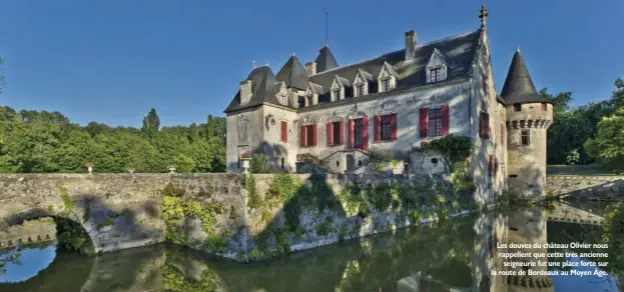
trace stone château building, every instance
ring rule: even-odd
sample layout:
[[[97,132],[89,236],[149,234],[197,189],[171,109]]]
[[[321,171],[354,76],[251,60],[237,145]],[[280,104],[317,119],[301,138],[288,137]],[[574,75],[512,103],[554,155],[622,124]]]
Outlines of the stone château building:
[[[364,172],[370,160],[370,154],[376,151],[391,153],[395,162],[407,172],[419,174],[440,173],[444,168],[435,155],[416,151],[423,142],[450,134],[470,137],[475,146],[470,159],[471,169],[480,199],[487,201],[500,193],[509,186],[527,194],[541,195],[545,183],[546,151],[546,130],[552,120],[552,105],[537,93],[518,49],[514,56],[501,95],[497,95],[493,81],[486,25],[487,10],[482,6],[480,29],[420,44],[415,31],[405,32],[405,47],[359,63],[340,66],[327,44],[321,48],[315,61],[303,65],[293,54],[275,75],[268,65],[254,68],[240,84],[240,89],[227,108],[227,172],[241,172],[241,153],[264,153],[279,172],[304,172],[305,161],[312,160],[326,171],[335,173]]]

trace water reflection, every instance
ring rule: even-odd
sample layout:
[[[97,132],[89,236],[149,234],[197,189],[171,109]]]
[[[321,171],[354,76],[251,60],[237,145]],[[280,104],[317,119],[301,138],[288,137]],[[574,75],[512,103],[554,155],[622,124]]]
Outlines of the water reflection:
[[[434,225],[411,228],[334,245],[296,253],[283,258],[261,263],[241,264],[211,257],[203,253],[172,246],[160,245],[105,254],[95,257],[82,257],[72,253],[59,252],[50,265],[28,280],[14,284],[0,284],[0,291],[237,291],[276,292],[285,291],[328,291],[333,292],[362,291],[389,292],[440,291],[617,291],[617,280],[612,277],[532,276],[522,277],[492,275],[492,271],[521,270],[525,267],[504,267],[501,252],[513,252],[522,250],[495,248],[499,244],[507,243],[586,242],[597,241],[602,230],[593,226],[548,221],[550,211],[539,209],[524,209],[504,212],[493,212],[440,222]],[[544,257],[521,259],[527,262],[562,260]],[[534,270],[550,270],[545,267],[531,267]],[[13,271],[12,266],[8,266],[7,276]],[[34,264],[26,264],[33,269],[37,269]],[[546,248],[545,253],[554,251]]]

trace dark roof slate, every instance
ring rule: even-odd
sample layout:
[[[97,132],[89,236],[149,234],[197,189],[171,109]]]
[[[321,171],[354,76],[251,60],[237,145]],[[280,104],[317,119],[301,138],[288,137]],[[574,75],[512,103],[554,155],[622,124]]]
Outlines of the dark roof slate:
[[[337,62],[335,58],[326,44],[324,47],[319,50],[319,54],[315,60],[316,64],[316,68],[317,72],[321,72],[333,69],[339,67]]]
[[[285,82],[287,88],[292,87],[302,90],[304,90],[307,88],[308,80],[308,72],[302,65],[297,58],[293,54],[287,61],[277,74],[276,77],[279,80]]]
[[[449,66],[446,80],[467,77],[470,71],[472,62],[479,45],[479,38],[481,30],[477,30],[423,44],[416,46],[413,60],[404,61],[404,49],[384,54],[375,58],[349,65],[338,67],[333,56],[327,47],[322,48],[317,59],[317,74],[308,76],[307,83],[305,89],[313,82],[313,88],[319,95],[319,102],[330,101],[327,97],[336,74],[352,83],[359,70],[366,72],[374,79],[378,76],[386,61],[392,67],[398,76],[396,90],[404,89],[426,85],[426,66],[434,50],[437,49],[444,57]],[[253,69],[246,80],[252,80],[252,87],[253,95],[249,103],[240,106],[240,93],[239,91],[224,112],[229,112],[259,105],[265,102],[278,104],[273,87],[278,85],[277,81],[284,81],[287,85],[300,88],[303,77],[299,70],[301,63],[292,56],[280,71],[277,78],[268,66],[264,66]]]
[[[519,50],[517,50],[511,62],[507,76],[502,90],[500,95],[506,104],[541,102],[551,102],[540,95],[536,90],[527,68]]]

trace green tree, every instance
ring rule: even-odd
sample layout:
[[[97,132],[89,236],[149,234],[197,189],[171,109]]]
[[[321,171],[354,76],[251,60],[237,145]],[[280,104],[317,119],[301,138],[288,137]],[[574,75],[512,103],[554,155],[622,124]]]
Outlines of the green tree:
[[[147,116],[143,119],[143,124],[141,130],[141,131],[147,135],[150,140],[152,140],[157,134],[160,128],[160,120],[154,108],[152,108],[149,112]]]
[[[254,154],[250,162],[250,167],[249,171],[252,173],[272,173],[274,172],[274,168],[267,157],[265,155],[261,154]]]
[[[624,107],[620,107],[615,114],[609,117],[605,117],[598,125],[598,132],[596,138],[588,140],[584,146],[585,150],[605,167],[615,172],[624,172],[624,130]]]

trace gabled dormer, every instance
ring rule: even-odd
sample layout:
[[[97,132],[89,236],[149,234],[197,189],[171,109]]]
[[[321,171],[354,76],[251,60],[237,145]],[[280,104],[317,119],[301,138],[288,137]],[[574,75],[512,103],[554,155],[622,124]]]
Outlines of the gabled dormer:
[[[346,96],[346,89],[351,86],[351,85],[348,79],[335,75],[334,79],[331,86],[331,101],[335,101],[344,99]]]
[[[322,86],[311,82],[309,82],[309,84],[306,90],[304,97],[305,100],[304,105],[306,107],[318,104],[318,98],[321,93],[322,95],[323,88]]]
[[[354,91],[354,97],[358,97],[363,96],[369,94],[369,84],[373,81],[375,81],[372,75],[369,73],[361,69],[358,69],[358,71],[354,79],[353,85]]]
[[[377,78],[379,92],[388,92],[396,87],[397,81],[399,76],[396,70],[393,66],[386,62],[384,63]]]
[[[285,82],[277,82],[276,85],[276,91],[275,96],[280,105],[287,106],[288,106],[288,93]]]
[[[444,55],[436,48],[432,53],[427,64],[426,73],[427,83],[439,82],[447,79],[449,66],[445,59]]]

